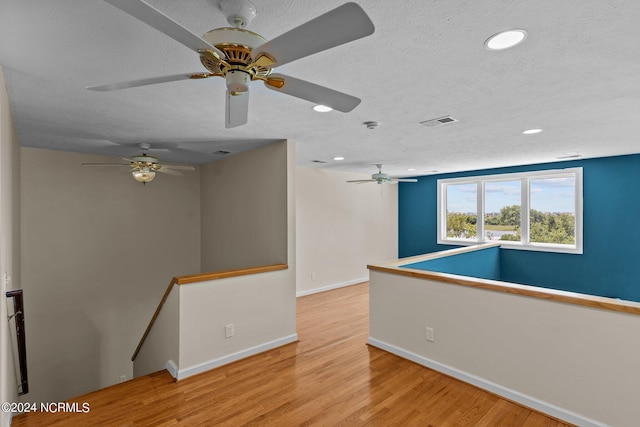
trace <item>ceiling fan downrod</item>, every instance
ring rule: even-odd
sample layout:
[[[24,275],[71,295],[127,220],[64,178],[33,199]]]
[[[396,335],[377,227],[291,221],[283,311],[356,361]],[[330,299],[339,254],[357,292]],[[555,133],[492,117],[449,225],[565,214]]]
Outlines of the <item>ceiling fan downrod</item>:
[[[221,10],[227,18],[227,22],[231,25],[237,28],[243,28],[247,27],[256,15],[256,7],[248,0],[221,0],[220,7]]]

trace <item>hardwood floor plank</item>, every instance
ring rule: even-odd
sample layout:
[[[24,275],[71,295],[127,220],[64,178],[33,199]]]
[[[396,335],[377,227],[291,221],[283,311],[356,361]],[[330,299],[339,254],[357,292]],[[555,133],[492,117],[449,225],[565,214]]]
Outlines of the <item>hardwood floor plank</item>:
[[[368,283],[298,298],[298,334],[300,341],[177,382],[165,371],[159,372],[78,397],[71,401],[90,403],[91,411],[87,414],[54,414],[32,413],[14,417],[12,426],[19,427],[86,425],[97,426],[318,426],[487,426],[562,427],[566,424],[439,373],[366,344],[368,336]]]

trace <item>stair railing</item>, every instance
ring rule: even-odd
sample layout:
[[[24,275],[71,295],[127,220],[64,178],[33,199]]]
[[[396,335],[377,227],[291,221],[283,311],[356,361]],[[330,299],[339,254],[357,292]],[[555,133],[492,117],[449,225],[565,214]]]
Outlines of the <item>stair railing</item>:
[[[18,385],[18,394],[23,395],[29,393],[27,369],[26,340],[24,314],[23,289],[6,291],[6,298],[13,298],[14,306],[14,310],[13,314],[8,316],[8,320],[14,319],[15,323],[17,348],[18,348],[18,353],[20,377],[20,382]]]

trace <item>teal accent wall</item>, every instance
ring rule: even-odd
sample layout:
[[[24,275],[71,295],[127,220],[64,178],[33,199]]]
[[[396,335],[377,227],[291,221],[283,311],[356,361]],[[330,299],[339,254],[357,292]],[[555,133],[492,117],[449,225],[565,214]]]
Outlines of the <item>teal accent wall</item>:
[[[419,177],[417,183],[401,183],[399,190],[399,258],[444,250],[455,246],[437,245],[437,179],[581,167],[583,168],[583,254],[569,254],[506,249],[500,249],[500,278],[505,281],[636,301],[640,301],[640,154],[542,164]]]
[[[470,252],[408,264],[400,266],[404,268],[413,268],[423,270],[460,275],[493,280],[501,280],[500,275],[500,247],[493,247]]]

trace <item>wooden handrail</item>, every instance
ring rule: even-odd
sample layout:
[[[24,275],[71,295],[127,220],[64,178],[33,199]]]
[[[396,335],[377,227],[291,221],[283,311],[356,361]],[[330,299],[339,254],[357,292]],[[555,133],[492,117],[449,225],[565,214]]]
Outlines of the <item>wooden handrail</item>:
[[[397,266],[398,262],[394,262],[387,265],[367,265],[369,270],[377,271],[422,279],[442,282],[500,292],[520,295],[560,302],[626,313],[640,315],[640,303],[629,301],[578,293],[498,281],[476,278],[445,273],[434,272]]]
[[[220,271],[174,277],[169,284],[150,321],[135,351],[131,358],[134,361],[140,350],[158,316],[174,285],[181,285],[233,277],[263,273],[268,272],[288,269],[288,264],[277,264],[271,265],[243,268],[224,270]]]
[[[22,288],[17,290],[7,291],[5,295],[8,298],[14,298],[14,314],[8,318],[15,318],[16,336],[18,349],[18,353],[20,376],[20,389],[18,393],[20,396],[29,393],[27,370],[26,340],[24,316],[23,291]]]
[[[204,273],[192,275],[181,276],[176,278],[179,285],[205,281],[207,281],[239,276],[257,274],[261,273],[288,269],[288,264],[276,264],[274,265],[270,265],[253,267],[236,269],[225,270],[214,272]]]

